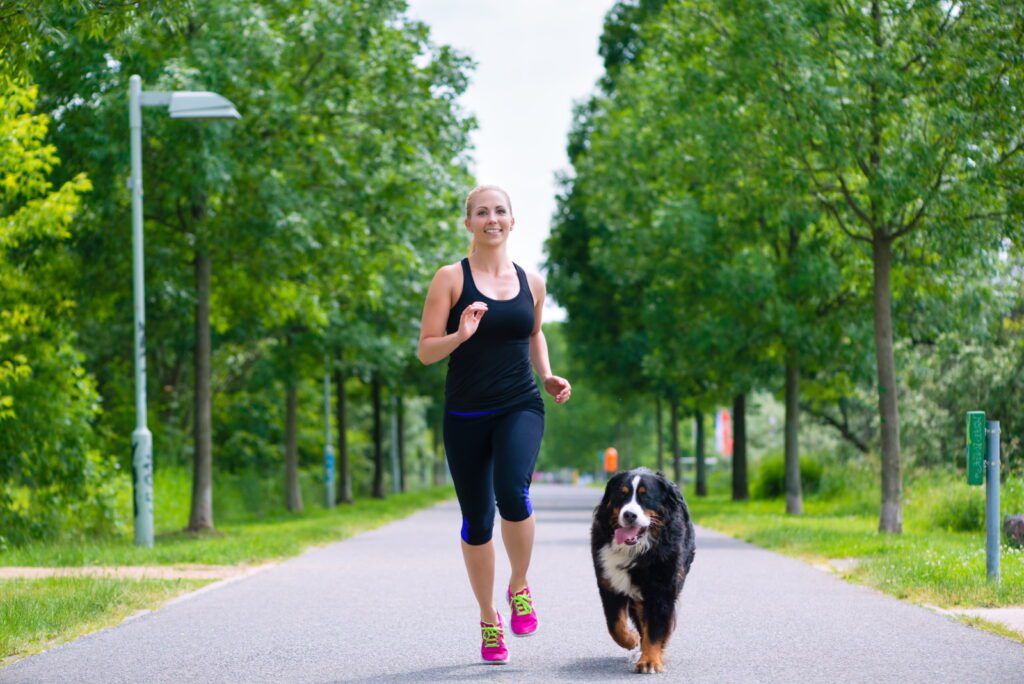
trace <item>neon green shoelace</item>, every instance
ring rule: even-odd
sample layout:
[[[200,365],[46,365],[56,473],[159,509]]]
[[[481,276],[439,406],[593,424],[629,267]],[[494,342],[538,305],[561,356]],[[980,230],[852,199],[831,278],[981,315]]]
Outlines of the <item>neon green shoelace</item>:
[[[513,608],[518,616],[522,616],[527,615],[533,612],[532,603],[532,597],[527,593],[521,593],[519,594],[514,594],[511,596]]]
[[[489,647],[498,647],[502,636],[503,631],[502,628],[494,626],[494,627],[483,626],[481,627],[484,646]]]

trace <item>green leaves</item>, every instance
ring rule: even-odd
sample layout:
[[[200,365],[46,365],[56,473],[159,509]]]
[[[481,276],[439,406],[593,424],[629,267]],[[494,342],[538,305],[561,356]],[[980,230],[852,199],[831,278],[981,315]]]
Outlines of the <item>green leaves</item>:
[[[6,73],[0,73],[0,215],[0,476],[0,543],[18,543],[29,537],[51,532],[64,521],[59,504],[66,497],[81,501],[103,517],[113,503],[101,489],[101,472],[110,465],[96,450],[91,424],[100,411],[94,383],[84,370],[72,324],[73,302],[66,297],[61,276],[67,256],[63,245],[72,235],[72,222],[90,185],[81,173],[54,191],[49,174],[59,161],[53,146],[44,144],[49,122],[46,116],[32,114],[38,91]]]

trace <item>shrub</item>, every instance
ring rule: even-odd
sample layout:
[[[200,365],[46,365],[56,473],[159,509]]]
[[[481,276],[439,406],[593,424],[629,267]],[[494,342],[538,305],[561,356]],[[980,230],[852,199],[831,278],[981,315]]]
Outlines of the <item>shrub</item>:
[[[785,464],[783,455],[776,453],[764,456],[757,465],[751,491],[753,498],[764,499],[776,498],[785,496],[786,491],[785,480]],[[801,457],[800,464],[802,491],[804,495],[812,494],[818,491],[822,478],[822,466],[818,461],[807,457]]]
[[[928,526],[949,531],[983,531],[985,527],[985,486],[967,486],[966,477],[963,473],[940,472],[931,474],[913,482],[908,488],[907,509],[917,509],[923,515]],[[1018,478],[1011,476],[1000,486],[1000,524],[1004,516],[1024,512],[1024,483]]]

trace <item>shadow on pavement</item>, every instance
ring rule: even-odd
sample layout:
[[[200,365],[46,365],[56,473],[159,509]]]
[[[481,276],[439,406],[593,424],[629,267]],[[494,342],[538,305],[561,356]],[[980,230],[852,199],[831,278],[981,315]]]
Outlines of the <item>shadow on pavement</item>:
[[[568,679],[575,679],[589,681],[605,679],[612,680],[620,680],[633,674],[627,656],[625,652],[620,656],[594,657],[581,658],[559,668],[558,672],[561,677]]]
[[[520,680],[527,674],[524,670],[511,664],[503,665],[492,665],[481,662],[477,664],[469,665],[464,664],[458,665],[433,667],[421,670],[362,678],[331,680],[338,683],[353,684],[379,684],[383,681],[396,682],[408,682],[427,681],[431,682],[446,681],[479,681],[484,678],[499,680],[511,679]]]

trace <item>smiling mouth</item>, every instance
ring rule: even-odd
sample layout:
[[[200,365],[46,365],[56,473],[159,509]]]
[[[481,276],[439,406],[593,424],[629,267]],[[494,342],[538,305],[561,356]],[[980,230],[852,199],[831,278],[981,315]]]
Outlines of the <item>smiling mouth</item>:
[[[648,528],[637,526],[623,527],[616,528],[614,533],[615,537],[616,544],[624,544],[630,546],[637,544],[640,539],[646,532]]]

